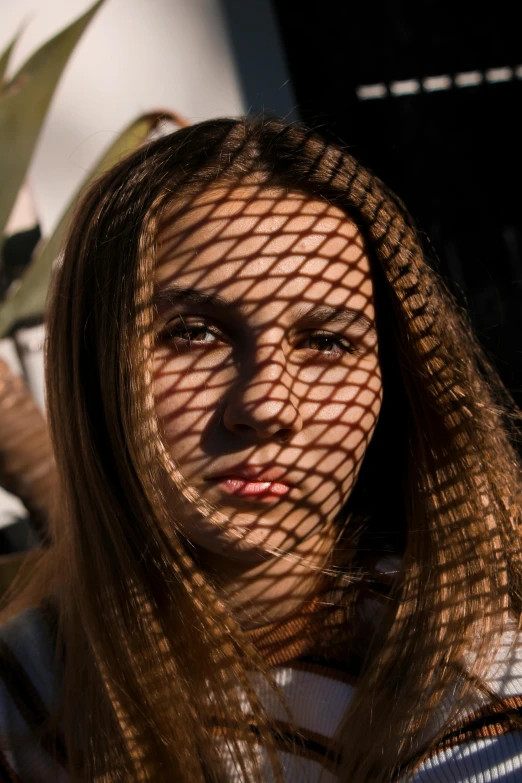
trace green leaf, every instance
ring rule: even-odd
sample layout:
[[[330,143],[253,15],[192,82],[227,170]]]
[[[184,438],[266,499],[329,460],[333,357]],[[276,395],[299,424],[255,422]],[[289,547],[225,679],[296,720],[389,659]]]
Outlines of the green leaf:
[[[3,231],[10,214],[19,190],[23,182],[47,111],[58,82],[71,53],[82,34],[104,0],[99,0],[86,13],[46,43],[29,58],[16,74],[3,88],[0,98],[0,167],[1,175],[0,198],[0,236]]]
[[[20,32],[18,32],[11,41],[5,49],[0,55],[0,90],[3,90],[5,86],[4,83],[5,79],[5,75],[9,62],[14,47],[18,41],[20,36]]]
[[[68,229],[71,217],[78,201],[80,193],[85,187],[122,158],[142,144],[161,121],[168,120],[180,126],[187,126],[186,121],[175,113],[165,111],[148,113],[141,116],[129,125],[102,156],[80,189],[59,221],[53,234],[25,272],[17,289],[0,307],[0,338],[6,334],[19,320],[42,316],[44,310],[53,264],[59,253]]]

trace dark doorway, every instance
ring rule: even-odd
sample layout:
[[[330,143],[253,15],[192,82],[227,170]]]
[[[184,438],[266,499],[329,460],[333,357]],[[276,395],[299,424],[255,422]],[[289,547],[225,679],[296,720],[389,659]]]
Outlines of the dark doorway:
[[[287,0],[273,0],[302,119],[353,148],[354,153],[399,193],[431,240],[439,259],[439,269],[451,282],[451,287],[470,312],[479,336],[515,399],[522,407],[522,216],[520,132],[522,101],[522,51],[516,3],[450,3],[446,0],[425,0],[367,3],[327,2],[310,6]]]

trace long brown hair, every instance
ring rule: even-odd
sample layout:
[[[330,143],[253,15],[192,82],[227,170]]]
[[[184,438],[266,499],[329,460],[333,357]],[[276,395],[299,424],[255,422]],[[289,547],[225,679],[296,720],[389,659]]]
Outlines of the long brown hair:
[[[11,606],[55,595],[65,658],[61,710],[72,780],[199,781],[222,779],[218,758],[209,740],[208,697],[237,730],[235,753],[246,780],[261,781],[264,775],[254,750],[259,739],[268,749],[276,780],[282,780],[269,720],[249,682],[248,670],[264,667],[262,660],[229,613],[221,597],[198,568],[177,532],[161,490],[165,472],[186,492],[169,459],[154,413],[151,387],[152,299],[158,227],[168,204],[219,182],[238,182],[249,176],[275,187],[302,191],[339,207],[358,224],[371,254],[378,296],[378,322],[384,366],[385,398],[379,423],[345,514],[345,521],[361,520],[363,547],[381,546],[383,531],[394,534],[401,563],[386,611],[368,649],[357,691],[344,720],[342,781],[388,781],[411,754],[467,654],[471,654],[470,682],[484,671],[487,655],[510,613],[519,616],[522,573],[519,554],[521,469],[513,443],[518,412],[472,332],[467,319],[427,260],[420,235],[399,199],[341,147],[300,126],[257,118],[211,120],[156,140],[117,165],[88,191],[78,208],[55,280],[48,312],[47,388],[49,416],[61,489],[50,533],[52,544],[33,573],[29,587]],[[249,730],[241,701],[246,696],[255,717],[257,738]],[[377,476],[387,502],[375,503]]]

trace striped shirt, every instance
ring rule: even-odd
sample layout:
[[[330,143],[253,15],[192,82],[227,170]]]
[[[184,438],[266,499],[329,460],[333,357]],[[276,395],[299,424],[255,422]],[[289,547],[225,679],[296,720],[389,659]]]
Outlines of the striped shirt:
[[[281,741],[280,756],[287,783],[338,783],[337,767],[343,751],[332,740],[354,693],[357,683],[356,662],[348,660],[333,644],[336,612],[329,615],[329,624],[317,623],[318,602],[314,601],[295,617],[248,632],[270,667],[297,724],[297,737],[291,754],[284,742],[293,733],[285,712],[261,674],[252,671],[252,679],[261,700],[275,721],[275,737]],[[48,726],[53,690],[53,670],[55,647],[55,618],[47,605],[26,610],[0,627],[0,780],[14,783],[65,783],[69,780],[65,748],[60,735],[53,758]],[[522,645],[513,645],[514,636],[507,634],[491,664],[488,684],[500,699],[493,705],[477,700],[465,718],[448,730],[443,740],[423,760],[413,776],[414,783],[514,783],[522,781],[522,732],[513,729],[513,715],[522,717]],[[226,735],[234,728],[216,723],[215,734],[227,766],[229,783],[243,783],[244,779],[228,753]],[[272,778],[267,762],[265,780],[269,783]],[[406,780],[405,772],[397,774],[397,780]],[[441,729],[444,724],[443,709],[439,718]],[[321,632],[319,641],[314,630],[319,627]]]

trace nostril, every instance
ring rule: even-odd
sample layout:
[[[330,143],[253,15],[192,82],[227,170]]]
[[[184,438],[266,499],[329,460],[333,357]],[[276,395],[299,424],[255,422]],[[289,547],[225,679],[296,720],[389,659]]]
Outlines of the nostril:
[[[276,439],[281,443],[287,443],[291,438],[294,432],[290,429],[281,429],[276,435]]]
[[[255,429],[247,424],[240,423],[236,423],[234,427],[235,431],[238,433],[249,433],[253,431]]]

